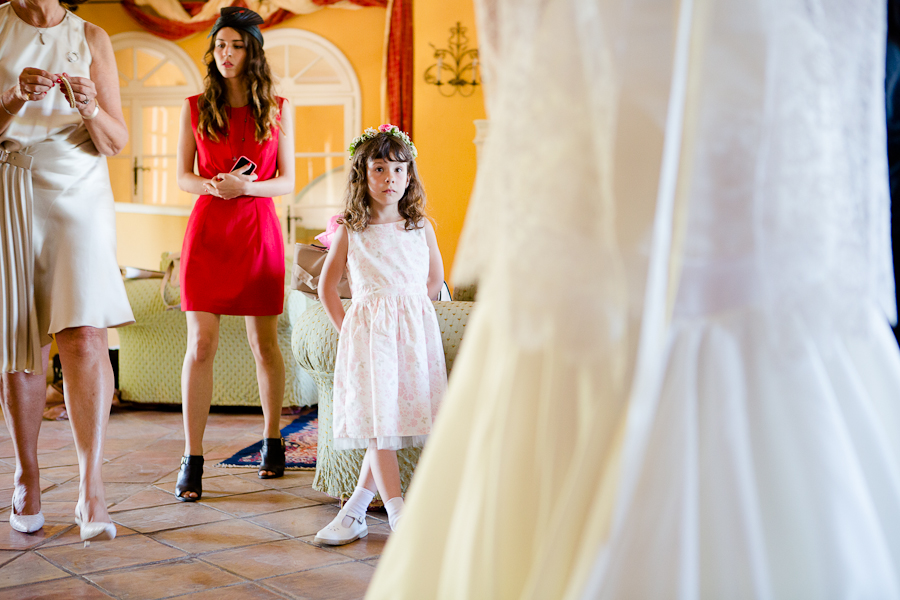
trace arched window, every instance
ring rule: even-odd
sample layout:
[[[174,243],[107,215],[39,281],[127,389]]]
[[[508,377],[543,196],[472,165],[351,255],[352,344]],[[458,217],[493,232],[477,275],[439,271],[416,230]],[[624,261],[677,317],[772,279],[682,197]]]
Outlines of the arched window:
[[[294,109],[296,166],[296,194],[286,208],[288,241],[305,238],[304,230],[323,231],[329,217],[340,210],[344,181],[344,168],[347,162],[346,149],[361,127],[361,95],[358,79],[348,60],[335,45],[318,35],[298,29],[284,28],[264,32],[266,56],[277,80],[278,93],[289,100]]]
[[[110,174],[118,212],[141,212],[180,215],[188,214],[194,198],[178,189],[175,164],[181,108],[186,97],[199,93],[202,81],[197,68],[185,52],[173,43],[143,32],[131,32],[113,35],[111,39],[116,58],[124,114],[130,135],[128,145],[120,154],[109,159]]]

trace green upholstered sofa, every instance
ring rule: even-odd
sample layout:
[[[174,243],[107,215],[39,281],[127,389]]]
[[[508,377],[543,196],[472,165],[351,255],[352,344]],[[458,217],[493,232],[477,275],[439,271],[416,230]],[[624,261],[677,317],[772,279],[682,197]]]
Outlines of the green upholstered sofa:
[[[335,498],[351,494],[355,488],[364,452],[360,450],[338,451],[333,448],[332,410],[332,397],[338,334],[328,319],[323,309],[320,305],[303,312],[295,323],[292,338],[293,357],[312,377],[318,389],[318,436],[317,463],[313,488]],[[449,375],[458,350],[474,302],[434,302],[441,331],[447,367]],[[420,449],[410,448],[398,452],[402,488],[405,494],[420,454]],[[345,307],[350,305],[351,300],[343,300]]]
[[[160,295],[161,278],[125,280],[125,288],[136,319],[135,324],[119,328],[119,386],[122,400],[146,403],[181,403],[181,371],[186,349],[187,329],[185,315],[178,309],[166,310]],[[214,368],[213,405],[260,406],[254,359],[249,346],[243,317],[223,316],[220,325],[220,338]],[[288,290],[285,297],[284,310],[278,321],[278,337],[286,368],[285,405],[309,406],[317,403],[317,389],[312,379],[292,358],[290,343],[293,325],[308,307],[319,304],[296,291]],[[166,299],[170,304],[179,302],[179,287],[166,288]]]

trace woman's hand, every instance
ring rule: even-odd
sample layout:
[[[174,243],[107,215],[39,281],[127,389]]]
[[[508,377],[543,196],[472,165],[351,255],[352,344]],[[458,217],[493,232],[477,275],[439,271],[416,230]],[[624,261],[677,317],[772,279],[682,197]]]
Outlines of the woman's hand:
[[[28,67],[21,72],[18,79],[18,84],[15,89],[15,97],[23,102],[34,101],[38,101],[44,98],[49,91],[54,87],[57,77],[50,73],[41,69]]]
[[[82,77],[71,77],[63,72],[60,76],[56,76],[55,81],[61,83],[59,77],[65,76],[68,80],[72,88],[75,106],[82,116],[90,117],[94,109],[92,101],[96,100],[97,94],[96,86],[91,79]],[[71,104],[73,100],[68,97],[67,88],[63,85],[60,85],[60,91]]]
[[[245,175],[236,173],[221,173],[203,184],[207,194],[224,199],[232,199],[238,197],[247,195],[246,190],[246,184],[254,181],[258,178],[255,173],[249,175]]]
[[[22,70],[14,86],[0,93],[0,101],[3,109],[0,113],[0,133],[5,132],[12,122],[14,116],[18,114],[27,102],[42,100],[55,85],[55,76],[41,69],[28,67]]]

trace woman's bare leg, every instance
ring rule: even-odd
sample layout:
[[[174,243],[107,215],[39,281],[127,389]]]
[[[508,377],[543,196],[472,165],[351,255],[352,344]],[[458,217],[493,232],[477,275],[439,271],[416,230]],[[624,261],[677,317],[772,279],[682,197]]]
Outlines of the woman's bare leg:
[[[249,316],[245,318],[249,343],[255,359],[257,376],[264,419],[263,438],[280,438],[280,420],[285,388],[285,368],[277,337],[277,316]],[[274,473],[262,470],[260,474],[272,476]]]
[[[77,327],[64,330],[56,334],[64,376],[64,394],[67,411],[75,442],[80,474],[79,501],[82,519],[91,522],[109,522],[102,479],[103,448],[114,390],[114,376],[109,358],[107,330],[90,327]]]
[[[17,515],[34,515],[41,511],[40,484],[37,449],[39,434],[46,397],[46,367],[49,358],[50,344],[42,348],[44,370],[41,374],[25,373],[3,373],[0,400],[5,421],[13,443],[16,460],[12,506]]]
[[[213,390],[213,366],[218,344],[220,317],[211,313],[190,311],[186,313],[188,333],[187,348],[182,371],[182,395],[185,438],[185,455],[203,455],[203,437],[208,418]],[[195,497],[194,493],[188,493],[189,497]]]

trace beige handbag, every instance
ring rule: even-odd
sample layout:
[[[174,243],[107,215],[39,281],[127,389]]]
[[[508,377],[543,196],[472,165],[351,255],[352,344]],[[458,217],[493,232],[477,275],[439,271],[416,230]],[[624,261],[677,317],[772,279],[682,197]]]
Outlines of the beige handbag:
[[[296,243],[294,251],[294,261],[291,280],[291,289],[297,290],[312,299],[318,300],[318,286],[320,274],[329,250],[321,246]],[[337,286],[339,297],[347,299],[351,298],[351,293],[348,275],[346,268]]]

